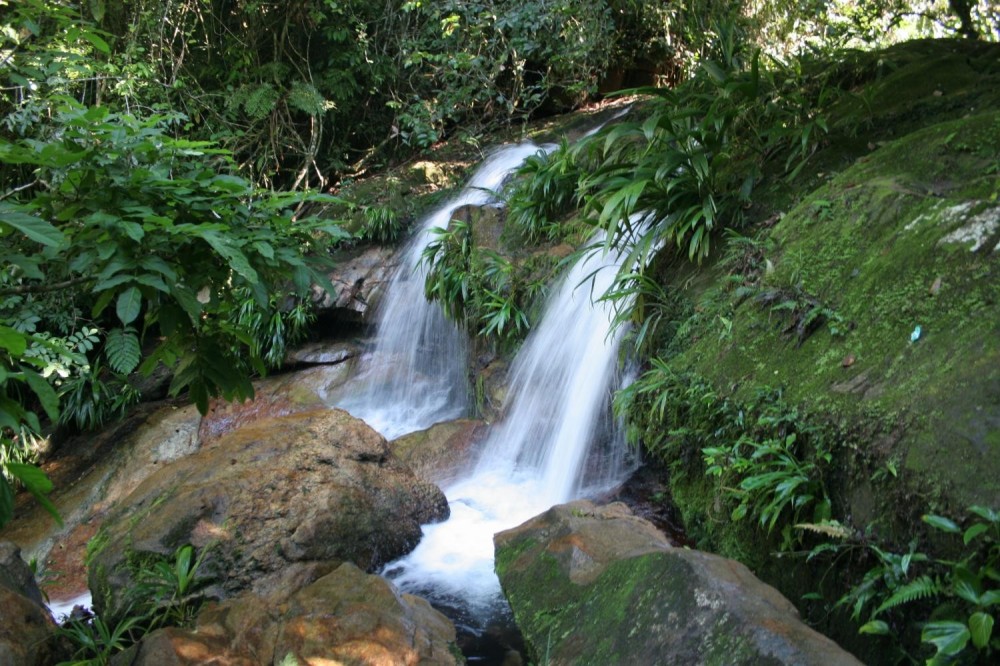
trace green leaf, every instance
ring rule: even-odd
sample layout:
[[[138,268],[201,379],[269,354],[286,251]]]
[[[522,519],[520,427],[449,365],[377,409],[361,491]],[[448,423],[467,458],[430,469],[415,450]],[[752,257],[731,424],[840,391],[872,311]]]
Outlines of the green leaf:
[[[972,641],[976,648],[983,649],[989,644],[993,629],[994,623],[994,618],[990,615],[984,612],[978,612],[970,616],[968,623]]]
[[[931,514],[926,514],[922,516],[922,520],[926,523],[939,530],[944,531],[949,533],[960,534],[961,530],[956,523],[949,519],[944,517]]]
[[[889,626],[885,621],[879,620],[873,620],[859,628],[859,634],[884,635],[889,635]]]
[[[966,546],[977,537],[989,529],[988,525],[981,523],[976,523],[966,530],[963,536],[963,541]]]
[[[106,41],[96,34],[89,31],[84,30],[79,33],[79,37],[85,41],[89,42],[95,48],[102,53],[106,54],[110,54],[110,47]]]
[[[47,415],[52,421],[56,421],[59,416],[59,398],[52,386],[42,377],[33,371],[25,368],[23,374],[27,383],[38,397],[41,404]]]
[[[0,530],[13,518],[14,496],[13,490],[10,484],[4,475],[0,473]],[[7,466],[3,465],[4,469]]]
[[[256,272],[250,264],[247,258],[232,239],[215,231],[203,231],[198,233],[216,252],[226,259],[232,269],[251,283],[255,284],[259,282],[259,278]]]
[[[13,477],[19,481],[53,517],[61,527],[63,523],[58,511],[46,496],[52,489],[52,483],[41,469],[32,465],[20,463],[8,463],[6,467]]]
[[[990,508],[977,505],[969,506],[969,511],[992,523],[1000,522],[1000,514]]]
[[[23,355],[27,347],[27,342],[25,336],[16,330],[6,326],[0,325],[0,347],[7,349],[10,354],[15,357],[19,357]]]
[[[966,646],[971,636],[969,629],[964,623],[953,621],[928,622],[924,627],[921,636],[922,642],[933,644],[937,649],[938,656],[954,656],[960,653]]]
[[[91,13],[96,23],[100,23],[102,21],[105,14],[105,4],[104,0],[90,0],[90,5]]]
[[[133,322],[138,316],[141,309],[142,301],[142,295],[138,288],[133,286],[121,293],[118,297],[116,307],[116,311],[119,318],[123,325],[127,325]]]
[[[32,240],[50,247],[58,247],[65,243],[65,237],[60,230],[48,222],[32,215],[26,214],[11,204],[0,202],[0,223],[7,225],[19,231]]]

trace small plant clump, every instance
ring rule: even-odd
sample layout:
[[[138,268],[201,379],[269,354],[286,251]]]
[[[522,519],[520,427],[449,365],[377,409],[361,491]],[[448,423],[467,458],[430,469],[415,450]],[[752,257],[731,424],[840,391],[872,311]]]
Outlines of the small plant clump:
[[[190,627],[205,600],[204,591],[211,579],[200,575],[201,564],[210,547],[203,548],[196,558],[194,547],[188,544],[178,548],[171,558],[162,558],[140,565],[135,573],[137,583],[125,596],[123,607],[114,617],[105,618],[89,613],[70,616],[60,628],[59,633],[68,639],[74,647],[72,659],[59,666],[106,666],[113,656],[137,642],[147,633],[165,626]]]

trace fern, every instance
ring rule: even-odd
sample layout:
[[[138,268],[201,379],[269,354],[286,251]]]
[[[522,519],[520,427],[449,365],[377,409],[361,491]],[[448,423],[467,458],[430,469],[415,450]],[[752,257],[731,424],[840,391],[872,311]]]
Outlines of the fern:
[[[138,365],[141,359],[141,350],[139,341],[132,328],[125,329],[115,329],[108,332],[104,353],[112,370],[122,374],[127,374],[133,371]]]
[[[875,610],[874,617],[885,611],[920,599],[936,596],[941,593],[941,589],[937,582],[925,575],[918,578],[897,589],[892,595]]]

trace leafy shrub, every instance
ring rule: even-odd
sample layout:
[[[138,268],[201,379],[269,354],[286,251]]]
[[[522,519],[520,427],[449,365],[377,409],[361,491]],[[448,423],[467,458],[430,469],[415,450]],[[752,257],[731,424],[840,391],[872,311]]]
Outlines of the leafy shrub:
[[[211,580],[200,575],[201,562],[210,547],[204,548],[196,559],[193,545],[183,545],[174,552],[173,557],[154,560],[146,563],[136,571],[137,585],[129,590],[124,611],[119,617],[105,618],[90,614],[71,616],[58,630],[74,646],[73,659],[60,666],[103,666],[110,663],[112,657],[140,640],[147,633],[164,626],[190,626],[204,602],[203,590]]]
[[[186,391],[203,412],[210,396],[251,398],[250,372],[265,369],[259,357],[284,353],[275,343],[275,327],[254,328],[254,322],[230,316],[242,295],[252,299],[263,312],[307,291],[312,283],[330,287],[322,270],[324,251],[303,255],[349,235],[331,221],[294,217],[291,210],[307,200],[330,201],[330,197],[266,193],[228,172],[233,166],[227,152],[209,143],[175,138],[178,115],[154,116],[144,119],[62,99],[52,114],[53,135],[45,140],[0,141],[0,163],[31,169],[35,179],[0,203],[0,234],[5,235],[0,276],[0,312],[11,326],[0,326],[0,422],[6,447],[21,445],[8,435],[24,426],[37,434],[41,429],[36,410],[56,421],[62,405],[64,419],[91,428],[125,407],[136,395],[124,387],[123,375],[137,369],[149,374],[160,362],[174,369],[171,393]],[[10,518],[7,481],[0,478],[0,525]],[[266,345],[252,345],[254,333],[267,332],[273,340]],[[140,360],[144,340],[158,340],[152,352]],[[62,298],[75,304],[69,312],[50,307]],[[292,323],[302,329],[303,313],[297,313]]]

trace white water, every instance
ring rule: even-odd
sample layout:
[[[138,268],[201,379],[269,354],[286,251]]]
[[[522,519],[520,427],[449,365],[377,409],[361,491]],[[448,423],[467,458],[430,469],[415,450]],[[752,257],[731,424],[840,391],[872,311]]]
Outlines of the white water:
[[[400,266],[387,287],[376,318],[377,339],[374,348],[362,358],[358,374],[332,402],[362,419],[388,439],[426,428],[435,423],[464,415],[468,408],[466,372],[468,354],[465,334],[444,317],[438,304],[427,302],[424,293],[426,269],[421,260],[423,250],[433,239],[432,228],[447,228],[454,212],[462,206],[488,204],[508,175],[529,156],[544,149],[530,142],[500,148],[480,165],[465,188],[456,196],[424,219],[419,230],[401,254]]]
[[[619,257],[597,253],[576,264],[551,298],[537,328],[529,335],[515,361],[505,418],[489,435],[478,464],[470,476],[445,489],[452,510],[450,520],[424,527],[424,537],[412,553],[386,567],[386,572],[402,589],[465,605],[473,620],[486,618],[502,606],[499,582],[493,571],[493,534],[517,525],[555,505],[620,483],[634,467],[619,431],[608,418],[610,393],[617,384],[618,349],[622,332],[609,330],[613,314],[609,304],[592,302],[608,289],[620,263]]]

